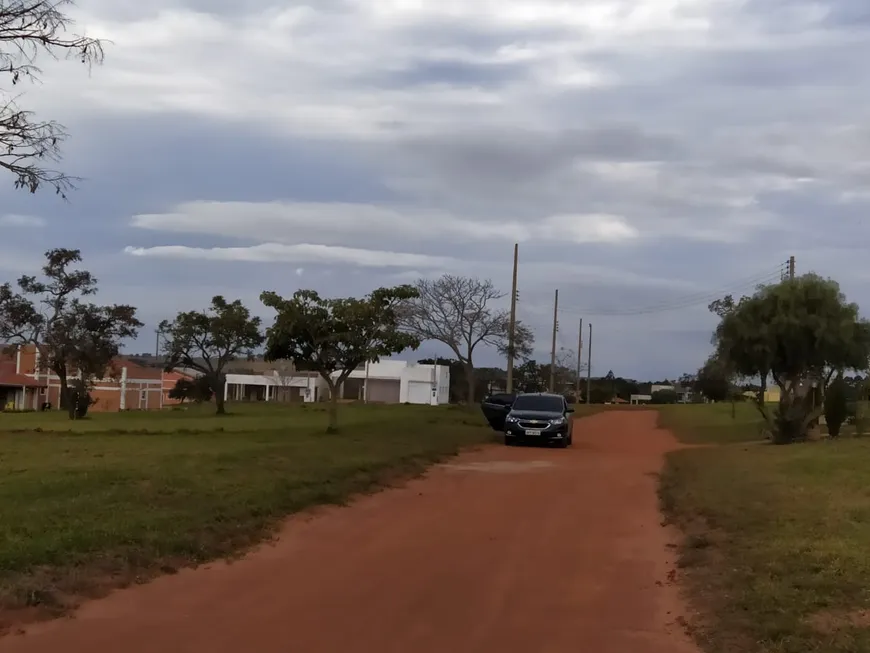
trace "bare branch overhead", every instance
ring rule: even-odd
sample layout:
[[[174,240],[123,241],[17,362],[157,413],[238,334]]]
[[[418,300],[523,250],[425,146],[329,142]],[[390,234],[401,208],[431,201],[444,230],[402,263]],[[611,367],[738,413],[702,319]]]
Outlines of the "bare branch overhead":
[[[57,60],[61,55],[78,60],[88,66],[102,63],[104,57],[103,44],[100,40],[69,33],[73,21],[63,10],[72,5],[71,0],[0,0],[0,72],[10,76],[10,88],[17,85],[25,78],[36,82],[40,71],[35,62],[41,53]],[[36,119],[33,113],[18,107],[17,98],[6,95],[0,105],[0,166],[13,174],[16,188],[22,188],[34,193],[45,185],[54,188],[55,192],[65,198],[67,192],[75,187],[76,179],[50,167],[61,159],[61,145],[68,135],[63,127],[56,122]]]

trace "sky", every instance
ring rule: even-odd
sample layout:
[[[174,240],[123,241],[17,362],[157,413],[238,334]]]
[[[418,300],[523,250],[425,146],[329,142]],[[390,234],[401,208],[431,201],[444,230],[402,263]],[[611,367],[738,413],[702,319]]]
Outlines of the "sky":
[[[750,292],[756,282],[778,280],[784,261],[794,255],[798,274],[812,271],[838,279],[849,299],[870,307],[870,270],[866,264],[870,186],[870,86],[865,63],[870,55],[870,7],[865,0],[624,0],[573,2],[550,0],[248,0],[80,0],[72,11],[76,32],[107,39],[105,64],[89,70],[74,60],[41,58],[41,83],[14,87],[18,104],[68,129],[61,170],[84,179],[66,203],[48,191],[30,196],[0,174],[0,280],[36,271],[46,248],[76,246],[100,281],[99,301],[134,303],[147,326],[129,351],[153,350],[155,325],[179,311],[206,307],[213,294],[241,299],[269,323],[272,316],[257,300],[263,289],[287,295],[306,287],[330,296],[360,296],[375,288],[448,273],[489,278],[509,297],[514,242],[519,244],[519,318],[535,329],[538,359],[549,357],[555,289],[559,289],[559,348],[576,349],[580,318],[593,325],[592,371],[648,379],[672,378],[698,368],[708,354],[715,321],[705,305],[720,294]],[[446,353],[445,347],[426,342],[412,358]],[[500,364],[495,352],[480,350],[477,364]]]

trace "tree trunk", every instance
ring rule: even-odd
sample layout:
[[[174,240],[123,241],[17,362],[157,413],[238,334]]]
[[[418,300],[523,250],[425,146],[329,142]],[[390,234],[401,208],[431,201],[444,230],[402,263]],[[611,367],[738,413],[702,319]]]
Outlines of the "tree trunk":
[[[475,402],[475,380],[474,367],[471,365],[466,365],[464,366],[467,385],[467,403],[470,405]]]
[[[338,433],[339,429],[338,422],[338,398],[337,385],[329,383],[330,396],[328,408],[328,425],[326,431],[329,434],[333,434]]]
[[[225,402],[225,376],[221,374],[217,374],[209,378],[209,384],[214,394],[216,406],[216,415],[226,415]]]
[[[60,388],[58,400],[60,409],[65,409],[67,412],[70,420],[74,420],[77,418],[75,402],[71,399],[69,386],[67,378],[65,374],[58,374],[60,381]]]
[[[215,393],[216,411],[216,415],[226,415],[225,401],[223,393]]]

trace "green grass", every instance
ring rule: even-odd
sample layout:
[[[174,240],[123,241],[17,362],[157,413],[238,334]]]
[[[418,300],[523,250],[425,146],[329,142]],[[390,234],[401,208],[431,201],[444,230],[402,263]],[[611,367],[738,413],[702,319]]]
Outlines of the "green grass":
[[[342,433],[325,436],[326,414],[322,407],[261,405],[231,406],[232,415],[220,418],[211,415],[208,407],[160,413],[93,414],[90,418],[72,423],[59,414],[0,414],[0,611],[25,607],[61,611],[78,597],[101,594],[108,588],[236,552],[268,535],[282,517],[315,504],[340,503],[353,493],[368,490],[391,477],[418,473],[427,465],[466,446],[490,441],[493,435],[478,410],[408,406],[341,406]]]
[[[739,425],[728,425],[718,407],[675,407],[662,411],[662,423],[676,430],[684,441],[701,443],[732,442],[722,446],[683,449],[671,454],[660,484],[663,510],[687,534],[679,555],[688,589],[703,618],[695,625],[699,642],[712,653],[852,653],[870,650],[870,441],[859,438],[781,446],[744,442],[755,438],[748,432],[741,438]],[[748,417],[739,421],[752,431],[752,422]]]
[[[712,404],[695,404],[658,406],[660,426],[671,430],[683,442],[689,444],[721,444],[758,441],[764,439],[761,430],[763,420],[756,406],[750,402],[738,402],[734,404],[734,414],[732,418],[732,405],[727,402]]]

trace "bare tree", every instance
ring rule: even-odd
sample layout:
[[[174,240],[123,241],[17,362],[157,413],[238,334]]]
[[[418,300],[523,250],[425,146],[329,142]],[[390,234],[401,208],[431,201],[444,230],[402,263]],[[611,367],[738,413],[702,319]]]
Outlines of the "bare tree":
[[[305,378],[307,374],[299,372],[292,361],[287,359],[274,361],[272,369],[276,384],[277,394],[276,400],[284,402],[289,401],[292,394],[293,381],[298,378]]]
[[[11,85],[17,85],[24,77],[37,82],[40,69],[34,64],[39,54],[45,54],[55,58],[62,53],[87,65],[98,64],[103,61],[103,47],[99,40],[67,33],[73,22],[62,9],[72,4],[72,0],[0,0],[0,72],[11,76]],[[13,97],[6,95],[0,102],[0,166],[14,175],[16,188],[23,188],[33,193],[46,184],[54,188],[56,193],[65,198],[66,192],[74,188],[75,178],[44,166],[60,159],[60,145],[67,135],[63,127],[54,121],[42,121],[35,119],[33,113],[20,108]]]
[[[435,280],[421,279],[415,284],[419,297],[408,300],[402,305],[400,321],[404,329],[421,340],[430,340],[442,342],[450,348],[465,369],[468,388],[467,400],[474,403],[475,385],[473,356],[477,347],[482,344],[497,348],[501,354],[507,353],[510,315],[508,311],[491,306],[505,295],[497,290],[491,281],[451,275],[445,275]],[[521,359],[531,353],[534,334],[518,321],[515,330],[514,355]]]

